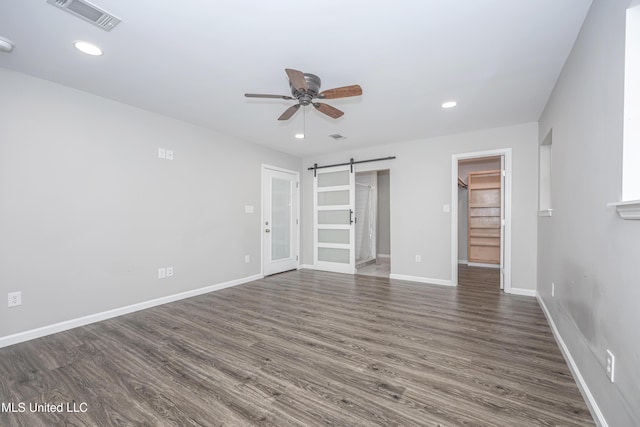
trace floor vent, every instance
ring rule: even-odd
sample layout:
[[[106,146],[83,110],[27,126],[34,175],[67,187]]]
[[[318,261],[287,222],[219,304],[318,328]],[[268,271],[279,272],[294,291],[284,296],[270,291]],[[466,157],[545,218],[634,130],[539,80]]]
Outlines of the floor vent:
[[[47,0],[47,3],[66,11],[80,18],[85,20],[106,31],[109,31],[115,27],[122,20],[85,0]]]
[[[332,138],[335,140],[342,140],[346,139],[346,137],[339,134],[332,134],[328,136]]]

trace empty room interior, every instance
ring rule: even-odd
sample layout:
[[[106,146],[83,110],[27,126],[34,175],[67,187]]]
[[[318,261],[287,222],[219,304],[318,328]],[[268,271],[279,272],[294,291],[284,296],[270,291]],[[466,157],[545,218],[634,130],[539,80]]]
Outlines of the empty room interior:
[[[96,425],[305,426],[640,426],[640,117],[640,0],[492,0],[376,2],[309,1],[159,2],[148,0],[5,0],[0,3],[0,291],[7,303],[0,304],[0,426]]]

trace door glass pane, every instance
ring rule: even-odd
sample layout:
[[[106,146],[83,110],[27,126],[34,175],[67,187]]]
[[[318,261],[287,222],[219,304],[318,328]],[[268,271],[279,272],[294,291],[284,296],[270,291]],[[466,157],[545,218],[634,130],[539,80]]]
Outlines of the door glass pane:
[[[337,205],[349,205],[349,193],[348,189],[343,191],[332,191],[318,192],[318,206]]]
[[[318,224],[339,224],[343,225],[346,224],[350,224],[350,210],[330,210],[328,211],[318,211]]]
[[[332,229],[318,229],[318,243],[332,243],[349,244],[350,230]]]
[[[289,180],[273,178],[272,183],[271,240],[271,250],[272,260],[279,260],[289,258],[291,253],[291,237],[290,233],[291,227],[291,186]]]
[[[320,261],[341,263],[350,264],[349,249],[325,248],[318,248],[318,260]]]
[[[345,185],[349,185],[350,181],[350,174],[349,170],[343,170],[343,171],[320,173],[318,173],[317,182],[317,187],[325,187]]]

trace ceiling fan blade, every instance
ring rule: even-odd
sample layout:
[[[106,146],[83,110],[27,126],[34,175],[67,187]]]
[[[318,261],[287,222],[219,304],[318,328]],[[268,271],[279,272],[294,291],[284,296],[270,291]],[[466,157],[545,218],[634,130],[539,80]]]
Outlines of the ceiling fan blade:
[[[308,88],[306,81],[304,77],[304,73],[300,71],[291,69],[285,69],[285,71],[288,76],[291,83],[296,90],[303,92],[307,92]]]
[[[350,85],[352,86],[338,87],[340,88],[329,89],[324,91],[319,94],[318,98],[325,99],[332,99],[349,97],[362,95],[362,88],[358,85]]]
[[[340,117],[345,113],[327,104],[321,103],[313,103],[313,106],[319,111],[327,115],[332,118],[336,119]]]
[[[278,119],[279,120],[287,120],[293,116],[297,111],[300,107],[300,104],[295,104],[287,109]]]
[[[296,99],[289,96],[279,95],[259,94],[245,93],[245,97],[254,98],[273,98],[278,99],[291,100]]]

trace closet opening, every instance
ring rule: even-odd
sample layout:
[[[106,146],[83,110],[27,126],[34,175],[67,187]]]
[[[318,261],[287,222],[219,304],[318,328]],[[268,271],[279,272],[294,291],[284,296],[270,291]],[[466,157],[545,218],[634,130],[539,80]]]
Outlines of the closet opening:
[[[453,177],[454,181],[452,191],[453,203],[452,230],[452,282],[457,285],[459,275],[481,275],[488,286],[510,293],[511,289],[510,276],[510,256],[511,174],[511,149],[453,155]]]
[[[389,170],[378,170],[365,172],[356,172],[355,181],[355,240],[356,274],[384,277],[389,277],[391,260],[390,245],[390,215]]]

